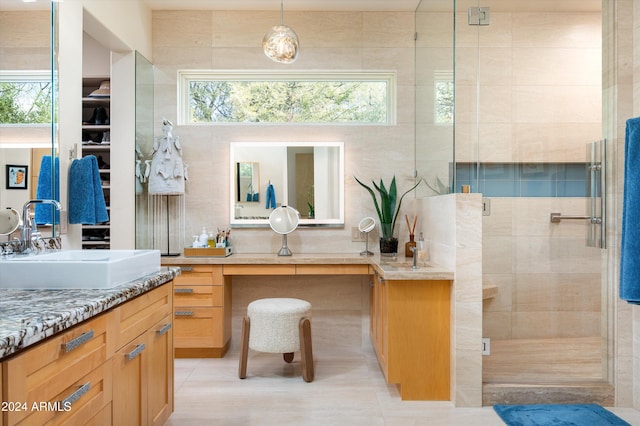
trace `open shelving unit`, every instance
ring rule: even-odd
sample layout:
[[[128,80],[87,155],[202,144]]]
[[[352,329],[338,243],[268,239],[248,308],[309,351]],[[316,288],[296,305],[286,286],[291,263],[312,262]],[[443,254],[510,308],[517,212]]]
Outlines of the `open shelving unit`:
[[[94,97],[88,96],[94,91],[99,88],[102,82],[111,80],[107,77],[102,78],[84,78],[82,104],[83,115],[82,132],[82,156],[93,155],[97,158],[107,210],[110,217],[110,196],[111,154],[110,150],[111,146],[110,135],[111,123],[95,123],[96,113],[99,108],[103,108],[110,118],[110,97]],[[82,226],[82,249],[110,249],[110,222],[98,224]]]

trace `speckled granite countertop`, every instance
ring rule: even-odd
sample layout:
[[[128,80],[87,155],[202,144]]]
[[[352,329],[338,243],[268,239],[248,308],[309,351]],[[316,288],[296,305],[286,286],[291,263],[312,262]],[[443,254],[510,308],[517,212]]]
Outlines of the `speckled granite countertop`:
[[[0,289],[0,360],[25,348],[84,321],[94,316],[164,284],[174,278],[179,272],[177,268],[164,268],[158,272],[128,283],[109,289],[26,290],[12,289]]]
[[[419,269],[412,270],[412,258],[406,258],[402,256],[387,259],[376,255],[368,257],[350,253],[317,253],[301,254],[295,253],[291,256],[281,256],[269,253],[235,253],[227,257],[193,257],[179,256],[162,258],[162,265],[208,264],[227,265],[278,265],[285,264],[308,265],[324,265],[362,264],[372,266],[384,279],[391,280],[453,280],[455,275],[452,269],[437,265],[422,262],[418,262]]]

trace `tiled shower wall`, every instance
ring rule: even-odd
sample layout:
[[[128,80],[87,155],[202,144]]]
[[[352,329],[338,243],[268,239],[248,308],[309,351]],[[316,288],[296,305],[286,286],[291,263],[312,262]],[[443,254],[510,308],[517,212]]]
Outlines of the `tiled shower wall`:
[[[460,171],[468,180],[458,182],[458,186],[469,183],[490,199],[490,215],[483,218],[483,283],[496,285],[499,289],[497,297],[484,302],[483,336],[499,339],[601,335],[600,250],[585,247],[585,224],[579,221],[550,222],[551,211],[580,216],[585,212],[584,192],[586,183],[580,170],[584,167],[586,144],[601,138],[601,14],[593,12],[512,12],[492,6],[490,26],[467,26],[466,6],[462,0],[458,7],[456,65],[456,161],[464,163]],[[478,176],[471,165],[480,164]]]

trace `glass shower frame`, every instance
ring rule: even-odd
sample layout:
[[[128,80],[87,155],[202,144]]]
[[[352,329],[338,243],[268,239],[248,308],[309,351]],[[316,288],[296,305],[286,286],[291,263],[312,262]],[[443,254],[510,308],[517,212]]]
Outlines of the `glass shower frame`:
[[[611,351],[607,307],[607,255],[605,250],[587,247],[585,240],[589,234],[604,238],[606,234],[594,218],[606,219],[604,207],[595,207],[588,194],[599,200],[606,185],[600,181],[606,174],[593,169],[594,163],[584,155],[586,145],[602,138],[602,111],[595,108],[588,110],[591,120],[597,113],[597,119],[586,125],[581,125],[568,151],[556,158],[554,148],[562,138],[557,134],[540,132],[539,138],[530,138],[528,146],[499,144],[501,140],[525,139],[516,127],[535,129],[539,122],[514,119],[522,102],[518,97],[544,92],[541,82],[513,82],[512,78],[523,78],[513,68],[524,68],[514,62],[520,53],[513,43],[513,29],[524,15],[514,17],[490,0],[453,0],[439,3],[439,11],[426,1],[421,2],[416,11],[416,170],[428,183],[418,196],[429,196],[461,191],[468,184],[472,192],[482,192],[492,209],[483,219],[483,284],[498,287],[498,296],[483,302],[483,334],[492,339],[491,356],[498,360],[502,352],[511,359],[492,370],[490,358],[484,358],[483,381],[519,384],[540,383],[566,385],[589,382],[611,382],[611,370],[607,354]],[[453,123],[447,128],[435,122],[435,79],[448,66],[454,81],[455,114]],[[599,75],[592,73],[587,76],[575,75],[599,98],[586,101],[601,108],[602,89]],[[553,360],[572,352],[589,352],[589,371],[580,371],[569,357],[553,365]],[[489,26],[469,25],[469,9],[489,6]],[[574,25],[577,32],[594,23],[594,12],[584,11],[588,24],[579,23],[580,12],[557,12]],[[581,52],[584,63],[603,56],[599,44],[590,52]],[[550,217],[553,212],[590,219],[553,222]],[[535,355],[546,343],[560,352],[548,357]],[[530,48],[549,56],[559,48],[542,44]],[[592,27],[583,37],[592,42],[596,31],[601,44],[601,30]],[[539,10],[517,12],[544,19],[544,12]],[[571,129],[567,124],[547,123],[548,128]],[[508,97],[504,111],[497,102],[501,94]],[[492,75],[486,72],[497,63],[504,64]],[[513,355],[519,350],[526,355],[514,361]],[[500,57],[501,52],[509,52],[510,58]],[[499,150],[511,149],[509,157]],[[531,86],[530,93],[518,86]],[[558,15],[548,14],[552,22]],[[600,63],[594,71],[601,74]],[[570,82],[565,86],[577,90]],[[542,67],[543,74],[551,69]]]

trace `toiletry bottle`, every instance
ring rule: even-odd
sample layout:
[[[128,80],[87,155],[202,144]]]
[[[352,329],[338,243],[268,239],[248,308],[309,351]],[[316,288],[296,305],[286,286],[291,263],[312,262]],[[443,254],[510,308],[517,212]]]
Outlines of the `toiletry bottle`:
[[[417,244],[416,243],[414,239],[415,237],[414,233],[409,235],[409,240],[405,245],[405,257],[413,257],[414,255],[414,251],[413,253],[412,248],[415,248]]]
[[[199,238],[200,247],[207,247],[208,243],[208,235],[204,226],[200,235]]]
[[[208,241],[207,246],[210,247],[215,247],[215,238],[213,234],[213,232],[209,232],[208,237]]]
[[[418,259],[422,261],[426,261],[428,260],[428,256],[426,244],[424,239],[423,232],[421,232],[417,242],[417,251]]]

